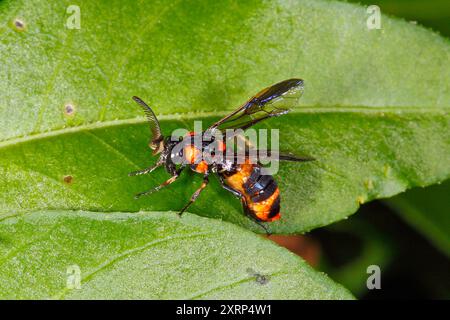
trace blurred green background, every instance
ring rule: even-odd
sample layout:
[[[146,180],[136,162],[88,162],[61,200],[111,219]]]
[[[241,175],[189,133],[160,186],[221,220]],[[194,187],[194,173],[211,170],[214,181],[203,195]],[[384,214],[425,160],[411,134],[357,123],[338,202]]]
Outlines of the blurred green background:
[[[275,241],[302,256],[317,269],[324,271],[332,278],[352,291],[357,298],[364,299],[450,299],[450,180],[445,183],[427,188],[416,188],[396,197],[382,201],[376,201],[363,205],[358,212],[347,220],[342,221],[325,228],[315,230],[303,237],[274,237]],[[364,0],[362,1],[347,1],[364,5],[378,5],[382,13],[401,18],[439,33],[445,37],[450,38],[450,0],[390,0],[376,1]],[[366,268],[370,265],[378,265],[381,270],[381,290],[368,290],[365,283],[369,275]]]

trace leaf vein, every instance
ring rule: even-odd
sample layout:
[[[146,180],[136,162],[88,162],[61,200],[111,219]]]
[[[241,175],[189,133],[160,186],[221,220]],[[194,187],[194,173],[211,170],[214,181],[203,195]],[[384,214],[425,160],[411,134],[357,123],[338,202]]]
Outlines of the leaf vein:
[[[34,140],[37,140],[69,133],[75,133],[85,131],[111,127],[115,126],[146,123],[146,119],[140,117],[132,119],[122,119],[106,121],[98,121],[81,125],[80,126],[57,128],[50,131],[27,135],[11,138],[6,140],[0,141],[0,149],[9,146]],[[310,108],[298,108],[291,111],[290,114],[315,113],[349,113],[370,114],[385,113],[383,114],[394,113],[427,113],[450,114],[450,109],[440,108],[416,108],[412,107],[396,108],[393,111],[392,108],[378,108],[374,107],[366,108],[362,107],[358,108],[354,107],[312,107]],[[218,117],[226,115],[229,112],[217,111],[210,112],[191,112],[182,114],[183,119],[197,119],[200,117]],[[180,114],[158,115],[158,120],[180,120],[182,119]]]
[[[180,236],[168,237],[151,241],[147,243],[142,246],[125,251],[114,257],[100,264],[98,268],[89,273],[84,277],[82,278],[81,282],[85,284],[93,279],[98,274],[114,264],[125,259],[126,258],[143,251],[151,247],[157,246],[172,240],[176,241],[188,239],[197,237],[213,235],[213,233],[209,232],[202,232],[198,233],[194,233],[186,235]],[[63,299],[68,290],[69,289],[65,288],[59,293],[55,296],[59,299]]]
[[[233,287],[246,283],[253,281],[256,281],[254,276],[250,276],[227,284],[222,284],[218,286],[198,294],[191,297],[185,298],[188,300],[192,300],[199,299],[209,294],[220,291],[233,288]],[[289,274],[289,272],[283,271],[279,271],[266,275],[272,278],[281,275],[285,274]]]

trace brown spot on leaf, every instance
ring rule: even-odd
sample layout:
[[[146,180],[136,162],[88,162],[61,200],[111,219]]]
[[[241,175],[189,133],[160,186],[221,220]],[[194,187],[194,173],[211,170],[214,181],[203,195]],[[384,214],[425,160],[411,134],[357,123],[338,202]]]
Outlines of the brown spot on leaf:
[[[14,18],[13,24],[15,28],[17,31],[21,31],[25,30],[25,28],[26,26],[24,21],[18,18],[16,18],[15,20]]]
[[[67,103],[64,107],[64,112],[66,116],[73,116],[75,112],[75,106],[71,103]]]
[[[64,175],[63,181],[67,184],[71,184],[73,180],[73,177],[70,175],[66,175],[65,177]]]

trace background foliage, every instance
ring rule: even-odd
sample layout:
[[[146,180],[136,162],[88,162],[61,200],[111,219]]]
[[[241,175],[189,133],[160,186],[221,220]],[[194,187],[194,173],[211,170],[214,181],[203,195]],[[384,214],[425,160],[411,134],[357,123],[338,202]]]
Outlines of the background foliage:
[[[355,218],[341,222],[334,226],[313,232],[310,237],[321,244],[323,250],[320,268],[330,274],[332,278],[343,284],[359,297],[370,298],[419,298],[450,299],[450,287],[447,281],[441,281],[449,278],[450,262],[448,258],[450,243],[447,230],[450,223],[449,181],[427,188],[416,188],[405,193],[381,202],[376,202],[365,206],[359,210]],[[437,0],[427,1],[388,0],[376,2],[383,13],[402,17],[406,20],[430,28],[448,38],[450,34],[448,20],[450,16],[450,4],[446,1]],[[383,276],[382,290],[370,291],[364,286],[363,281],[366,277],[366,268],[370,263],[382,266]],[[364,0],[356,2],[372,6],[373,2]]]

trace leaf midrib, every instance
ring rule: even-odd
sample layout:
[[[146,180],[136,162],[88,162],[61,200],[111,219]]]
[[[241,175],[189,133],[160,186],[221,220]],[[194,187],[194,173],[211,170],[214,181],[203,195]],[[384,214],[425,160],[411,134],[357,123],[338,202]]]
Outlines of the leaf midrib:
[[[441,114],[450,112],[450,108],[434,107],[410,107],[406,106],[384,107],[362,107],[346,106],[324,107],[317,106],[315,107],[301,107],[291,110],[290,114],[315,113],[349,113],[372,114],[388,114],[415,113],[432,113]],[[120,119],[105,121],[98,121],[78,126],[58,128],[44,132],[11,138],[6,140],[0,141],[0,149],[19,144],[61,135],[86,131],[130,124],[142,124],[146,122],[146,119],[142,117]],[[224,116],[231,111],[211,111],[209,112],[193,112],[157,115],[159,120],[180,120]]]
[[[152,247],[163,244],[170,241],[175,241],[184,240],[197,237],[208,237],[214,233],[208,232],[199,232],[178,236],[170,236],[150,241],[138,247],[133,248],[126,250],[99,264],[95,269],[90,272],[84,277],[80,280],[85,284],[93,279],[97,275],[105,270],[109,267],[123,260],[128,257],[146,250]],[[65,288],[54,295],[54,298],[63,299],[65,295],[69,289]]]
[[[204,298],[206,296],[216,292],[219,292],[225,289],[230,289],[236,286],[254,281],[255,281],[255,276],[248,276],[241,279],[232,281],[233,282],[221,284],[212,288],[196,294],[192,296],[185,297],[182,299],[191,300],[196,300]],[[282,271],[278,271],[270,273],[266,275],[267,277],[272,278],[283,275],[287,275],[291,274],[287,271],[280,270]]]

